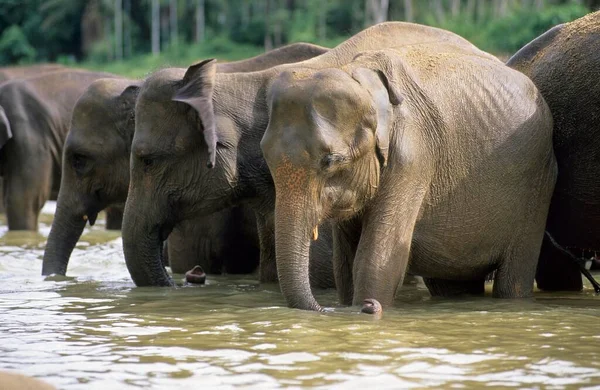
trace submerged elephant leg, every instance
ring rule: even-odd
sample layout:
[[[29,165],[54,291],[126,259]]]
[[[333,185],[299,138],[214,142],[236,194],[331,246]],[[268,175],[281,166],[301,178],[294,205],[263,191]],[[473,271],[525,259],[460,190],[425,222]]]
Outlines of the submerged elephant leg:
[[[121,230],[122,225],[123,213],[123,207],[110,207],[106,209],[106,230]]]
[[[508,252],[500,263],[494,278],[493,291],[493,296],[499,298],[526,298],[532,296],[537,262],[533,259],[538,259],[542,239],[541,235],[537,241],[531,236],[523,235],[520,242],[515,246],[508,248]]]
[[[278,279],[276,259],[275,248],[275,233],[274,220],[272,215],[266,216],[257,214],[256,216],[260,248],[259,283],[277,283]]]
[[[428,278],[423,277],[423,280],[431,295],[435,297],[445,297],[465,295],[483,295],[485,290],[485,280],[466,281],[446,280],[442,279]]]
[[[10,230],[24,230],[37,231],[38,227],[38,216],[41,209],[50,196],[51,160],[44,164],[38,164],[34,167],[26,167],[32,169],[11,169],[9,168],[3,184],[6,186],[4,194],[5,196],[7,223]]]
[[[334,249],[333,260],[333,267],[334,275],[339,302],[343,305],[352,305],[354,290],[352,269],[355,255],[360,237],[360,225],[359,221],[350,221],[336,224],[333,225],[333,245]]]
[[[424,195],[423,186],[413,184],[419,181],[413,179],[407,174],[402,179],[413,180],[411,184],[400,181],[400,187],[387,189],[396,191],[401,202],[393,201],[385,197],[379,198],[363,218],[362,231],[353,266],[353,276],[354,288],[353,305],[361,305],[365,299],[377,299],[383,307],[392,305],[397,289],[401,284],[407,269],[413,234],[416,221]]]
[[[212,253],[211,237],[207,237],[201,226],[202,220],[185,220],[175,227],[168,238],[168,258],[169,264],[173,273],[183,274],[197,265],[201,266],[207,272],[213,274],[220,274],[222,269],[222,263],[215,262]]]

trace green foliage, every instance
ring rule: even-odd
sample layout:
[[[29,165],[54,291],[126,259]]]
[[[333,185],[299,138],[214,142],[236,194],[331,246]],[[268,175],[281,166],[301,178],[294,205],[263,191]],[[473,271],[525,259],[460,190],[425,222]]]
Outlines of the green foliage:
[[[495,54],[507,55],[515,52],[541,34],[556,25],[574,20],[587,14],[588,10],[585,6],[575,3],[560,4],[540,10],[522,7],[518,7],[504,17],[494,18],[492,14],[487,13],[479,20],[473,15],[462,13],[456,17],[448,19],[442,23],[437,23],[433,15],[425,17],[426,23],[452,31],[462,36],[480,48]]]
[[[367,0],[254,0],[205,0],[205,38],[202,44],[194,45],[196,25],[196,0],[160,0],[160,56],[151,56],[151,0],[122,0],[123,5],[130,4],[130,12],[123,12],[123,44],[115,41],[115,0],[0,0],[0,65],[32,61],[46,62],[55,61],[70,63],[77,61],[97,68],[116,69],[121,73],[139,75],[168,63],[175,65],[187,65],[197,59],[214,56],[227,59],[236,59],[262,52],[266,41],[276,45],[302,41],[333,47],[373,22],[373,15],[367,8]],[[558,23],[568,22],[587,13],[598,0],[545,0],[541,2],[530,0],[463,0],[459,2],[447,0],[436,1],[412,0],[411,12],[406,7],[407,1],[390,1],[387,20],[404,20],[411,14],[414,22],[443,28],[457,33],[483,49],[496,54],[511,54],[537,36]],[[169,8],[171,1],[177,2],[178,47],[170,47]],[[121,64],[112,64],[117,44],[127,46],[124,42],[131,42],[131,51],[123,50],[127,59]]]
[[[516,12],[503,18],[490,21],[489,25],[484,32],[484,41],[478,43],[482,49],[495,52],[510,53],[514,53],[533,39],[546,31],[556,25],[574,20],[583,16],[588,13],[587,8],[579,4],[563,4],[538,11],[530,10],[521,8]]]
[[[36,51],[29,43],[27,39],[19,27],[14,25],[4,31],[0,37],[0,62],[5,63],[11,63],[18,64],[31,62],[35,59]]]
[[[206,58],[216,58],[220,61],[233,61],[248,58],[259,54],[263,52],[263,48],[252,45],[247,45],[233,43],[227,37],[219,37],[202,44],[186,44],[180,45],[176,48],[171,47],[164,51],[158,56],[154,56],[151,54],[144,54],[138,55],[120,62],[87,61],[77,65],[89,69],[119,74],[131,78],[141,78],[156,70],[166,67],[187,67],[193,63]]]

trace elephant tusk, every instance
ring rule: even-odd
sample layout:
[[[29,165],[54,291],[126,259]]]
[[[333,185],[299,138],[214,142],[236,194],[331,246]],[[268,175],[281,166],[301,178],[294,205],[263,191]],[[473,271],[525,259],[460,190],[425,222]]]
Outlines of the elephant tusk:
[[[316,225],[313,230],[312,234],[312,238],[315,242],[318,238],[319,233],[318,230],[318,225]]]
[[[84,215],[83,218],[84,221],[87,221],[88,220],[88,216],[86,215]]]

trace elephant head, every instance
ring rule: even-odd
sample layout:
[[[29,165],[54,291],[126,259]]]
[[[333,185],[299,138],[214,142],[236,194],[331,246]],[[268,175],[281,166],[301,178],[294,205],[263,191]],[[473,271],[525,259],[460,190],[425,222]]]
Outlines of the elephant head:
[[[93,83],[79,99],[74,109],[71,125],[64,147],[60,190],[57,203],[57,209],[44,254],[42,271],[43,275],[56,274],[65,275],[71,252],[80,237],[87,222],[93,225],[99,212],[109,206],[122,203],[127,196],[129,177],[129,163],[130,147],[134,129],[134,108],[136,95],[139,87],[135,81],[122,79],[100,79]]]
[[[235,131],[229,131],[233,125],[227,117],[214,115],[213,96],[216,68],[215,60],[206,60],[185,69],[164,69],[151,75],[141,87],[135,109],[135,134],[133,138],[130,171],[131,179],[123,222],[123,238],[125,259],[132,278],[136,285],[172,285],[171,281],[160,261],[160,244],[179,222],[202,215],[211,214],[229,206],[223,199],[231,191],[236,171],[237,154],[234,149],[237,139]],[[217,125],[220,130],[217,138]]]
[[[391,130],[394,120],[394,112],[403,100],[398,85],[390,72],[391,64],[382,60],[378,61],[375,54],[373,61],[354,62],[345,67],[315,71],[300,69],[282,73],[272,84],[268,93],[270,120],[261,143],[261,147],[274,180],[276,193],[275,215],[276,252],[278,273],[281,289],[290,307],[311,310],[321,310],[311,292],[308,280],[308,252],[310,241],[318,236],[317,226],[325,219],[332,218],[339,220],[349,219],[359,214],[377,191],[381,171],[387,164],[390,154]]]

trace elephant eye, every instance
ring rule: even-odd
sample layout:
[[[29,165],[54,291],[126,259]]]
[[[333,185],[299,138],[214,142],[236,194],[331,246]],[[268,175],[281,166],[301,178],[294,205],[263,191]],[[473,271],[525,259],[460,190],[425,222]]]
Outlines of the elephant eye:
[[[347,160],[345,156],[340,154],[335,153],[331,153],[324,156],[321,161],[321,165],[323,169],[328,169],[340,164],[344,163]]]
[[[83,171],[86,166],[87,162],[87,160],[85,156],[80,154],[75,153],[77,154],[73,154],[72,159],[72,166],[75,170],[79,172]]]
[[[155,163],[155,159],[150,157],[144,157],[140,159],[143,165],[144,169],[145,172],[149,172],[148,171]]]

